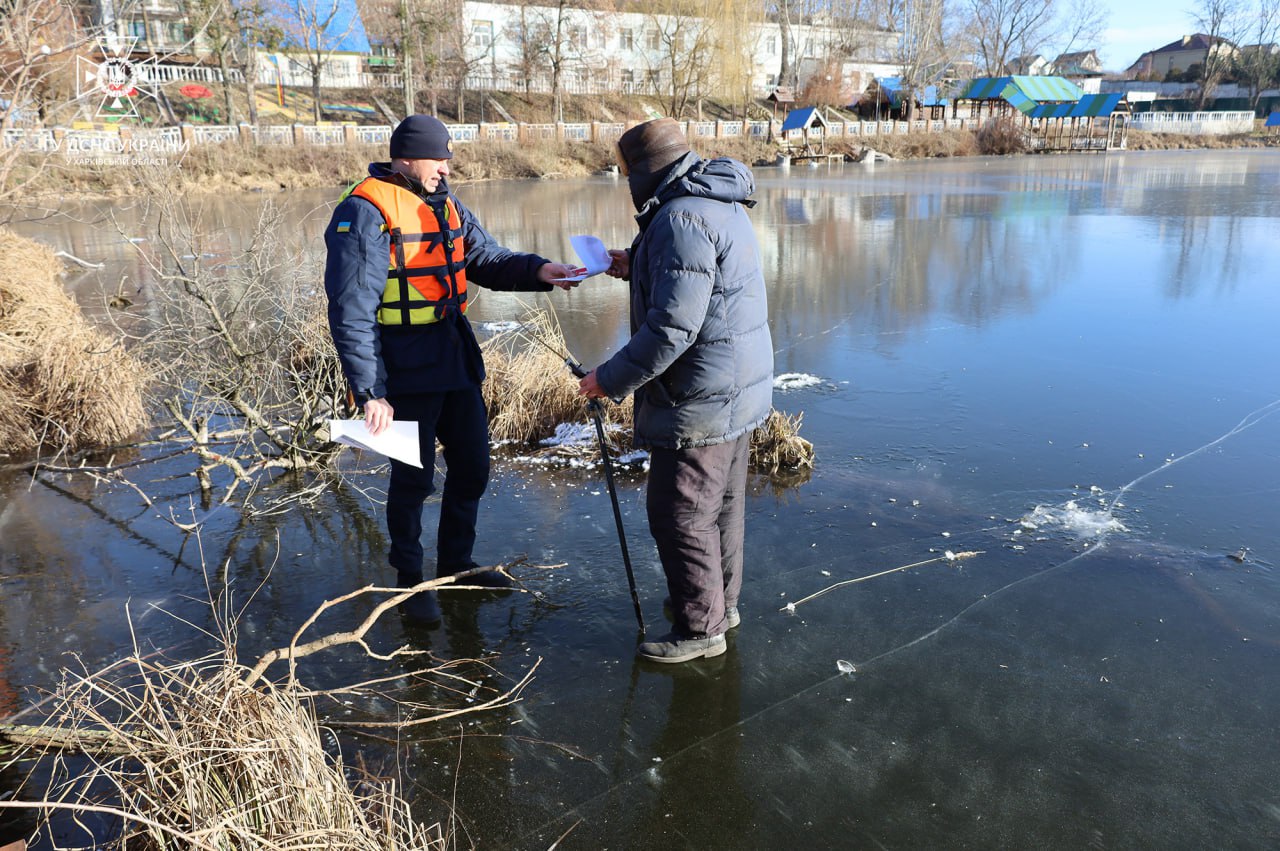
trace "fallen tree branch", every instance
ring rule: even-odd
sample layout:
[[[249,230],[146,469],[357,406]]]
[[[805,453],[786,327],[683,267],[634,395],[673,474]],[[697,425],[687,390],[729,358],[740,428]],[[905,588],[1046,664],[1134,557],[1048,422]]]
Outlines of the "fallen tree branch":
[[[484,572],[495,570],[509,577],[508,569],[524,562],[523,556],[508,564],[489,567],[477,567],[449,576],[425,581],[406,589],[381,587],[372,585],[363,587],[334,599],[324,601],[300,627],[287,647],[278,648],[263,655],[242,681],[246,686],[256,682],[273,663],[286,659],[290,662],[290,684],[295,680],[297,660],[336,646],[354,643],[368,649],[363,639],[382,614],[418,593],[448,586],[464,589],[487,590],[479,586],[460,585],[459,580]],[[386,593],[392,595],[376,605],[366,618],[353,630],[330,634],[303,644],[298,643],[304,633],[328,610],[351,600],[371,593]]]

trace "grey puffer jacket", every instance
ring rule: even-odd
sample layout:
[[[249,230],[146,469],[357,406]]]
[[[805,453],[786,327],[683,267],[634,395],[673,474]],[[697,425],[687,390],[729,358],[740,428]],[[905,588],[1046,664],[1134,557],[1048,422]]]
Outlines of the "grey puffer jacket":
[[[673,166],[637,217],[641,231],[630,248],[631,340],[596,371],[597,382],[612,397],[635,392],[635,437],[637,445],[674,449],[712,445],[733,440],[766,420],[772,404],[773,350],[767,320],[767,300],[758,244],[744,206],[755,187],[749,167],[732,159],[703,160],[691,152]]]

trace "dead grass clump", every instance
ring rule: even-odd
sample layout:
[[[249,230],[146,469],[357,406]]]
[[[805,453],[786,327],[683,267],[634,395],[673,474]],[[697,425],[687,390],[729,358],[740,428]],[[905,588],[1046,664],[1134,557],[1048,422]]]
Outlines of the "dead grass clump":
[[[754,431],[751,438],[750,455],[750,465],[757,472],[772,476],[776,474],[812,470],[815,455],[812,443],[799,436],[803,413],[790,416],[773,409],[765,422]]]
[[[122,343],[91,326],[59,280],[61,265],[48,247],[0,229],[0,349],[0,445],[9,451],[27,453],[43,447],[59,450],[118,442],[146,426],[143,392],[147,380],[142,365],[123,349]]]
[[[383,850],[442,847],[440,833],[417,825],[391,783],[365,778],[350,783],[343,773],[352,771],[326,743],[312,707],[298,688],[245,685],[243,669],[221,654],[191,662],[165,665],[135,657],[116,667],[121,676],[70,676],[55,696],[58,710],[41,729],[92,731],[94,757],[87,769],[53,773],[72,778],[49,789],[43,809],[93,810],[95,801],[115,801],[106,812],[124,817],[118,836],[98,847],[129,848],[133,842],[150,848],[231,849],[333,848]]]
[[[986,155],[1002,155],[1026,153],[1029,149],[1026,140],[1026,132],[1020,117],[1006,116],[989,120],[977,131],[976,138],[977,148],[980,153]]]
[[[1209,134],[1186,134],[1150,132],[1129,128],[1126,134],[1126,147],[1130,150],[1175,150],[1198,149],[1225,149],[1267,147],[1267,141],[1265,137],[1252,136],[1248,134],[1215,135]]]
[[[380,617],[418,591],[447,586],[465,588],[468,576],[487,569],[506,571],[524,560],[482,568],[396,590],[366,586],[322,604],[293,635],[288,645],[268,651],[251,668],[237,661],[237,619],[226,596],[211,600],[217,619],[217,649],[194,661],[169,661],[157,653],[141,655],[135,642],[133,654],[96,672],[66,672],[53,695],[8,720],[39,711],[38,724],[0,723],[0,743],[20,746],[0,767],[31,761],[52,779],[39,800],[0,801],[0,808],[71,814],[78,825],[83,814],[96,813],[119,819],[110,837],[100,829],[62,840],[67,831],[55,824],[55,849],[69,847],[280,851],[298,849],[349,849],[353,851],[440,850],[456,847],[453,816],[428,827],[416,822],[395,780],[372,775],[358,751],[355,766],[346,762],[335,730],[354,727],[403,729],[515,703],[538,665],[505,691],[467,672],[471,667],[492,670],[483,659],[436,661],[425,651],[406,647],[380,654],[367,637]],[[297,676],[300,659],[350,645],[381,661],[427,657],[431,667],[398,669],[389,675],[325,691],[308,690]],[[384,596],[355,628],[303,640],[327,611]],[[361,715],[323,725],[313,703],[322,699],[366,708]],[[396,693],[411,686],[449,695],[443,707],[399,698]],[[282,681],[268,679],[266,671],[287,662],[289,675]],[[394,718],[372,707],[388,700],[394,705]]]
[[[578,382],[564,362],[555,352],[568,352],[561,330],[550,315],[543,311],[535,311],[523,318],[519,329],[500,333],[482,343],[487,377],[482,387],[485,403],[489,411],[490,431],[493,440],[533,443],[553,435],[560,424],[583,422],[587,417],[585,398],[578,395]],[[605,418],[610,423],[631,422],[631,402],[629,398],[620,405],[605,405]]]
[[[975,155],[978,148],[975,134],[967,130],[947,130],[939,132],[926,132],[878,135],[859,140],[855,136],[848,141],[856,148],[865,142],[875,149],[898,159],[943,158]]]
[[[460,181],[513,178],[534,178],[583,176],[598,172],[613,162],[612,152],[606,145],[548,140],[514,142],[484,141],[458,145],[451,169]]]

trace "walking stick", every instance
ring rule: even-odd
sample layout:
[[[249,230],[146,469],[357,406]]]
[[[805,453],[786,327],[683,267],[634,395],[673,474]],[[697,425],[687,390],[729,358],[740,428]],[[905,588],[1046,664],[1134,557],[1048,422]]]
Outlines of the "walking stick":
[[[603,405],[596,399],[590,399],[586,405],[593,418],[598,438],[607,487],[609,492],[623,560],[636,619],[642,636],[646,634],[646,630],[632,565],[626,540],[623,522],[614,482],[612,463],[609,455],[602,417]],[[580,379],[587,375],[581,364],[571,357],[565,355],[534,334],[529,337],[560,357],[574,376]]]
[[[603,406],[598,399],[589,399],[587,407],[594,421],[599,443],[606,482],[610,497],[622,555],[635,614],[641,635],[645,634],[646,630],[632,565],[626,540],[623,522],[614,482],[612,464],[608,449],[602,417]],[[587,374],[578,363],[570,358],[564,359],[575,377],[582,378]]]

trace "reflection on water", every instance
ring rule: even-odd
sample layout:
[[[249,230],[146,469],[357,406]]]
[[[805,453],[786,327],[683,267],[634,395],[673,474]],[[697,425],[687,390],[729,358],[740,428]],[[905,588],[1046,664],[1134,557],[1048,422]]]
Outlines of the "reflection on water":
[[[667,672],[633,663],[636,635],[606,492],[596,472],[500,468],[482,507],[480,557],[566,565],[529,580],[537,595],[443,599],[445,623],[427,631],[388,618],[370,638],[382,650],[408,643],[444,657],[497,655],[485,686],[509,685],[542,660],[520,704],[406,734],[405,776],[426,819],[452,801],[466,840],[485,848],[563,848],[790,847],[799,839],[820,847],[1275,847],[1280,841],[1276,686],[1280,485],[1277,293],[1271,281],[1280,211],[1280,157],[1269,151],[995,159],[760,171],[755,221],[769,281],[777,370],[816,377],[776,393],[776,407],[798,413],[819,457],[812,479],[793,491],[755,490],[750,502],[742,625],[725,656]],[[147,508],[134,490],[63,479],[4,481],[0,518],[0,695],[50,685],[69,650],[107,660],[129,641],[125,604],[149,642],[180,651],[202,647],[203,636],[165,613],[205,626],[205,570],[244,600],[261,585],[240,626],[243,656],[281,643],[322,600],[386,578],[377,461],[360,458],[314,509],[247,521],[230,509],[214,513],[200,542],[184,541],[165,516],[190,514],[190,463],[178,458],[137,482],[156,502]],[[633,235],[627,193],[615,180],[484,183],[458,189],[501,243],[568,260],[570,234],[591,233],[622,247]],[[478,322],[517,319],[527,303],[553,304],[574,354],[590,366],[625,337],[625,284],[596,277],[571,293],[532,298],[484,292],[473,309]],[[21,228],[108,269],[71,276],[83,304],[115,290],[123,274],[134,287],[155,285],[125,237],[148,233],[132,207],[113,205],[120,231],[93,219],[105,206]],[[641,481],[625,477],[619,491],[647,620],[660,626],[663,577],[645,529]],[[213,263],[245,243],[246,199],[199,201],[217,234],[204,243]],[[313,252],[336,193],[309,192],[278,199]],[[947,550],[983,553],[959,564],[933,564],[832,591],[786,615],[784,604],[841,581],[933,558]],[[386,674],[380,662],[341,653],[310,669],[318,685]]]

